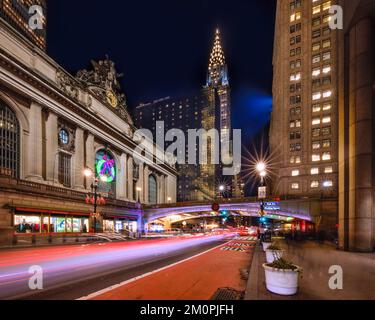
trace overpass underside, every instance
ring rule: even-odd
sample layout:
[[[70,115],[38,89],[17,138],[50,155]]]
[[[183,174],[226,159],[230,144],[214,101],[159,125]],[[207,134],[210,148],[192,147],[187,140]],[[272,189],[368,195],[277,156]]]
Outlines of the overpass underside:
[[[252,198],[250,199],[241,199],[221,200],[219,204],[220,208],[219,212],[212,212],[212,203],[205,202],[183,203],[148,207],[144,209],[144,221],[149,224],[153,222],[163,224],[166,228],[170,228],[174,223],[201,218],[211,218],[220,217],[222,212],[225,211],[230,215],[242,217],[259,217],[260,206],[260,202]],[[326,204],[320,199],[309,199],[288,200],[277,202],[272,202],[272,206],[266,206],[265,213],[265,217],[273,220],[288,221],[295,219],[308,221],[314,223],[318,226],[323,225],[328,217],[334,225],[338,214],[330,212],[325,212]]]

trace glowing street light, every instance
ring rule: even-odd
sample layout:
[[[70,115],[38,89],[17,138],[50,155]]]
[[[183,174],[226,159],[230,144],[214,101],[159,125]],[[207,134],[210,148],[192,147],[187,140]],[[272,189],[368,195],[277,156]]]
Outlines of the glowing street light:
[[[265,172],[266,166],[264,162],[259,162],[256,166],[257,171],[260,173]]]
[[[140,204],[140,194],[142,190],[142,188],[141,187],[137,187],[136,190],[138,194],[138,201]]]
[[[84,176],[88,178],[92,176],[93,174],[92,170],[89,168],[85,168],[83,174],[84,172]]]

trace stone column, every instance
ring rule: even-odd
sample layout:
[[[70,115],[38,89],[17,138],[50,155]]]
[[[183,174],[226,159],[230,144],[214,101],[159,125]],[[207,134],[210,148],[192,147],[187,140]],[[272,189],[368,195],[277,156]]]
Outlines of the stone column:
[[[144,203],[144,193],[145,189],[144,180],[144,165],[145,164],[141,163],[139,165],[139,178],[137,182],[137,187],[139,187],[142,189],[141,192],[136,191],[136,201],[138,200],[138,196],[139,196],[140,202],[143,203]]]
[[[49,111],[48,117],[46,123],[46,131],[45,135],[46,141],[46,180],[54,183],[58,183],[58,163],[57,159],[58,151],[58,128],[57,115]]]
[[[118,197],[123,200],[124,200],[127,198],[126,193],[127,188],[126,185],[127,179],[126,181],[127,167],[127,155],[124,153],[123,153],[120,158],[120,167],[118,171],[118,179],[117,183],[118,189]]]
[[[92,173],[95,174],[95,153],[94,140],[94,136],[88,132],[85,145],[86,149],[86,160],[85,167],[90,169],[94,172]],[[91,181],[91,179],[86,179],[86,188],[89,189],[90,189]]]
[[[38,104],[32,101],[30,108],[29,118],[30,128],[30,133],[28,141],[27,160],[27,169],[28,167],[26,178],[32,180],[39,181],[43,180],[43,170],[42,172],[43,164],[43,160],[42,156],[43,152],[43,143],[42,138],[43,134],[42,127],[43,129],[42,116],[42,107]]]
[[[350,32],[349,88],[349,249],[355,251],[372,251],[375,245],[375,238],[373,234],[374,214],[374,142],[373,128],[374,88],[374,59],[375,54],[374,47],[374,26],[372,20],[367,18],[361,20],[354,26]]]
[[[149,177],[150,173],[149,166],[145,164],[144,173],[144,203],[148,204],[149,202]]]
[[[84,153],[85,147],[84,136],[84,132],[81,128],[77,128],[75,134],[75,143],[74,164],[74,170],[73,174],[74,178],[74,188],[77,189],[84,189],[84,172],[85,164]]]
[[[133,194],[133,158],[129,156],[127,162],[127,197],[129,201],[133,201],[135,200]]]

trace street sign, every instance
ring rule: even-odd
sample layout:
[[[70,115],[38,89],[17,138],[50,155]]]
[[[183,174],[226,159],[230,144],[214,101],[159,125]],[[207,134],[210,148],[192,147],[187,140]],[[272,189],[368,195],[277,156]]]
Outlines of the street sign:
[[[258,190],[258,198],[261,199],[265,199],[267,195],[267,188],[265,187],[259,187]]]

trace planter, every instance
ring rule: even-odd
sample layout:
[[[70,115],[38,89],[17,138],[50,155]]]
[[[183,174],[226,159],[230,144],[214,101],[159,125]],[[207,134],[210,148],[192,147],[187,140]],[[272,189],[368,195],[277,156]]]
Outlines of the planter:
[[[300,267],[296,266],[298,268],[295,270],[281,269],[277,269],[267,266],[267,264],[262,264],[265,271],[266,285],[267,288],[270,292],[281,295],[295,295],[298,290],[298,283],[299,273],[301,269]]]
[[[277,260],[281,258],[282,258],[284,251],[282,250],[266,250],[266,257],[267,263],[272,263],[275,261],[273,260]]]
[[[272,242],[262,242],[263,250],[265,253],[266,251],[269,246],[271,246]]]

